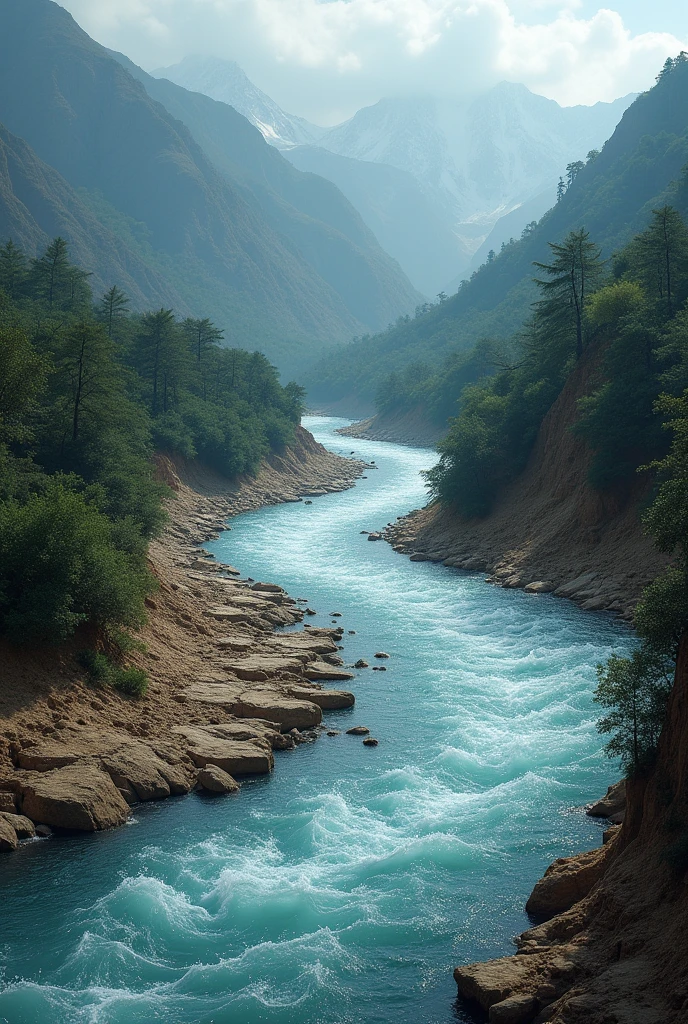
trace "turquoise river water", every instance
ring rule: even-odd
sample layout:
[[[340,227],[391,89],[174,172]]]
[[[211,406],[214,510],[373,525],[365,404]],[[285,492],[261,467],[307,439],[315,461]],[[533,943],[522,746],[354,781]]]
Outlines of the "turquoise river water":
[[[455,1003],[454,965],[511,952],[511,937],[530,924],[522,908],[533,883],[553,858],[599,844],[602,830],[579,807],[602,793],[614,776],[594,727],[594,665],[632,642],[628,630],[605,615],[586,613],[559,598],[491,588],[481,576],[408,560],[383,543],[370,543],[359,531],[377,529],[425,500],[420,471],[433,461],[431,451],[343,438],[333,432],[343,421],[312,417],[305,423],[329,448],[375,460],[379,466],[348,492],[244,515],[213,546],[215,553],[254,578],[277,582],[319,610],[313,624],[328,624],[330,611],[341,611],[347,663],[383,650],[390,654],[386,673],[362,670],[355,681],[356,709],[326,716],[335,729],[365,723],[381,743],[373,749],[344,734],[276,755],[274,776],[246,781],[237,798],[209,799],[194,795],[137,808],[131,825],[112,833],[33,842],[4,857],[0,869],[0,1021],[12,1024],[259,1024],[440,1024],[471,1020]]]

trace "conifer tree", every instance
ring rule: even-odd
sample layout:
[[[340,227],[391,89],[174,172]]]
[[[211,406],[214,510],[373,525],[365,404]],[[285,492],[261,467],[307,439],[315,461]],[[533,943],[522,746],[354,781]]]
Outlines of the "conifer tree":
[[[549,264],[535,263],[536,268],[548,275],[546,280],[536,280],[545,297],[537,304],[538,317],[545,328],[558,331],[565,330],[572,323],[575,329],[576,345],[576,357],[581,358],[584,346],[584,310],[586,298],[594,289],[601,277],[604,265],[599,247],[590,240],[588,232],[582,229],[570,232],[563,243],[548,243],[555,259]]]
[[[67,242],[61,237],[57,237],[51,242],[42,256],[32,261],[32,271],[39,291],[46,300],[51,311],[55,303],[60,295],[65,296],[70,284],[70,277],[71,265],[69,261]]]
[[[10,238],[5,245],[0,248],[0,286],[12,299],[16,298],[22,285],[26,279],[28,269],[25,255]]]
[[[119,289],[115,284],[103,296],[100,302],[100,316],[105,326],[109,338],[113,337],[118,321],[122,320],[126,317],[129,307],[129,300],[125,293]]]

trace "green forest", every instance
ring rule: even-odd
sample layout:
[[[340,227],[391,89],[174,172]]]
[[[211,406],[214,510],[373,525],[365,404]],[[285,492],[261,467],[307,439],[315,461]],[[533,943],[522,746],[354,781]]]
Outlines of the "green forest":
[[[28,258],[10,239],[0,249],[0,634],[16,643],[61,642],[81,627],[94,627],[114,645],[126,643],[126,631],[143,623],[145,598],[156,585],[146,565],[147,542],[162,529],[164,488],[155,478],[152,457],[156,450],[199,459],[227,476],[255,472],[263,456],[282,449],[291,439],[302,412],[303,391],[295,384],[281,386],[276,370],[262,354],[222,347],[222,334],[209,319],[177,319],[171,309],[132,314],[126,295],[115,286],[95,302],[86,273],[71,262],[66,241],[57,237],[38,258]]]

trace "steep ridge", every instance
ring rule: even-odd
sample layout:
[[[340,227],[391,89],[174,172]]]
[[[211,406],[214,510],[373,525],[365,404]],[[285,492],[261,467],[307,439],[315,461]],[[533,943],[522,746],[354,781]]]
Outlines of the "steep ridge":
[[[96,294],[115,284],[126,291],[135,308],[141,309],[152,304],[160,306],[176,305],[180,314],[187,312],[187,307],[180,305],[174,289],[115,234],[99,221],[78,193],[52,168],[40,160],[27,144],[0,125],[0,239],[10,238],[27,253],[35,255],[57,236],[63,236],[69,243],[72,257],[80,266],[92,268],[91,284]]]
[[[149,76],[121,54],[111,54],[135,78],[143,84],[149,95],[183,123],[215,167],[236,186],[245,185],[244,195],[280,234],[288,238],[311,267],[341,298],[352,316],[369,328],[380,329],[402,311],[411,310],[421,297],[412,287],[396,263],[380,246],[355,209],[330,180],[297,170],[265,141],[259,131],[231,107],[199,93],[192,93],[169,81]]]
[[[317,174],[335,183],[358,211],[385,250],[395,258],[409,278],[422,293],[432,296],[445,284],[452,269],[464,264],[467,255],[451,227],[425,193],[416,178],[408,172],[386,164],[360,160],[333,153],[319,146],[298,146],[285,151],[286,158],[299,169]]]
[[[629,784],[626,817],[600,855],[603,862],[601,878],[588,886],[589,894],[563,913],[517,937],[518,955],[486,963],[458,967],[455,973],[460,995],[479,1005],[494,1024],[540,1024],[683,1024],[688,1018],[688,899],[685,874],[688,863],[688,838],[684,824],[688,811],[688,640],[685,636],[679,652],[674,684],[655,768],[648,779]]]
[[[437,502],[411,514],[387,530],[386,536],[397,550],[409,553],[417,560],[442,561],[454,567],[490,572],[490,582],[507,587],[522,587],[535,592],[551,592],[577,600],[588,610],[608,608],[629,618],[644,586],[657,576],[667,562],[642,529],[638,511],[649,482],[640,476],[629,487],[605,494],[592,489],[587,478],[591,453],[582,439],[575,436],[570,429],[577,417],[577,402],[588,390],[596,369],[595,355],[590,352],[581,360],[543,422],[525,471],[499,495],[492,512],[483,519],[466,520]]]
[[[314,144],[328,130],[319,127],[298,116],[287,113],[269,96],[253,84],[236,62],[208,56],[193,55],[172,66],[160,68],[152,72],[154,78],[165,78],[192,92],[198,92],[231,106],[255,125],[268,142],[280,149],[287,149],[293,146]]]
[[[337,351],[334,358],[315,367],[309,377],[310,390],[318,400],[341,399],[353,393],[371,397],[385,376],[419,360],[439,362],[451,350],[465,351],[482,337],[507,338],[521,327],[536,296],[533,281],[533,263],[548,260],[548,242],[560,240],[570,231],[584,226],[608,257],[646,225],[652,208],[666,199],[675,200],[672,187],[688,160],[688,66],[682,66],[632,103],[598,157],[586,164],[561,200],[543,217],[535,229],[504,249],[493,262],[482,266],[453,296],[412,320],[399,322],[392,330]]]
[[[106,208],[113,226],[132,219],[145,225],[152,262],[164,268],[183,304],[210,315],[231,332],[232,343],[259,348],[292,372],[302,353],[350,336],[360,325],[334,290],[312,268],[289,241],[269,224],[258,208],[214,168],[184,126],[148,96],[142,86],[78,27],[69,14],[49,0],[28,0],[20,5],[1,0],[0,11],[4,30],[0,40],[0,117],[10,131],[24,138],[42,159],[58,170],[73,187],[82,188],[93,197],[94,209]]]

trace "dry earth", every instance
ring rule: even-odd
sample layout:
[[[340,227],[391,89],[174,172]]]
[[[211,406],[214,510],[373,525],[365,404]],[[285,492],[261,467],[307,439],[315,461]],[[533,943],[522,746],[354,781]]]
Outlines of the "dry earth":
[[[241,579],[238,570],[216,563],[200,546],[225,526],[225,518],[268,504],[311,498],[352,486],[365,464],[333,456],[300,427],[294,447],[265,463],[256,477],[230,482],[196,464],[180,464],[159,456],[158,472],[173,491],[165,534],[151,544],[149,560],[160,589],[148,603],[149,620],[139,636],[146,648],[130,658],[150,674],[148,694],[141,700],[127,699],[109,687],[95,688],[87,683],[75,655],[98,639],[83,633],[66,646],[29,650],[0,645],[0,849],[13,850],[19,840],[57,828],[91,831],[124,823],[134,802],[184,793],[199,785],[215,793],[236,791],[234,776],[272,771],[275,750],[289,749],[318,737],[323,711],[353,706],[355,696],[347,691],[321,688],[323,684],[353,679],[343,667],[337,646],[343,630],[306,628],[285,635],[274,628],[301,622],[307,609],[275,585]]]

